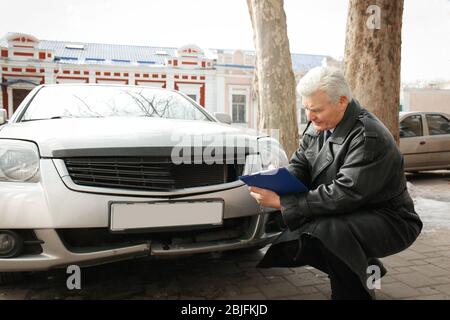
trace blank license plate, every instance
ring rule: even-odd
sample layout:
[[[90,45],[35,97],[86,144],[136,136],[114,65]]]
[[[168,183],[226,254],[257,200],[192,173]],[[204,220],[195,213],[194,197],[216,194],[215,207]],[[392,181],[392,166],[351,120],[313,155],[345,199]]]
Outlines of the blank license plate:
[[[191,202],[182,201],[176,202],[117,203],[111,203],[110,226],[111,231],[121,231],[129,229],[138,229],[185,226],[196,225],[218,225],[222,224],[223,218],[223,201],[213,200],[214,201]]]

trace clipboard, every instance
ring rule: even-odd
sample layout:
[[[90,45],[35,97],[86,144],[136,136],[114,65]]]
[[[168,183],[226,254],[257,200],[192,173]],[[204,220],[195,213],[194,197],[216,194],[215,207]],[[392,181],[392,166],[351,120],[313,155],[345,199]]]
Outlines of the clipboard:
[[[273,191],[279,195],[282,195],[290,193],[300,193],[310,191],[298,178],[293,175],[284,167],[270,170],[262,171],[249,175],[239,176],[239,179],[249,186],[253,186]]]

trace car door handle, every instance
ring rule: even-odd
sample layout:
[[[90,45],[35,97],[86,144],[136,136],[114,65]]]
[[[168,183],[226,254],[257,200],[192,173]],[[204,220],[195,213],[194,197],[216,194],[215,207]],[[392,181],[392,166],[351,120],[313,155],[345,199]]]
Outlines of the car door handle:
[[[420,141],[420,145],[423,145],[427,143],[424,141]]]

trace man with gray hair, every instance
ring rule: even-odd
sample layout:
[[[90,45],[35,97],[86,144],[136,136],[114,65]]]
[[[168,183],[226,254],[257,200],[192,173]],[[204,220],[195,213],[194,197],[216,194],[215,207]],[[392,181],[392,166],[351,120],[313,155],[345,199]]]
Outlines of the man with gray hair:
[[[318,67],[311,70],[302,78],[297,87],[309,122],[303,134],[300,147],[293,155],[287,169],[307,185],[311,191],[304,193],[293,193],[280,196],[269,190],[249,187],[251,194],[260,205],[279,209],[285,229],[268,250],[258,267],[290,267],[310,265],[329,275],[333,299],[375,299],[372,273],[383,276],[386,271],[378,259],[404,250],[416,240],[422,229],[422,223],[414,208],[414,204],[407,191],[402,156],[390,132],[374,115],[363,108],[353,96],[341,70],[330,67]]]

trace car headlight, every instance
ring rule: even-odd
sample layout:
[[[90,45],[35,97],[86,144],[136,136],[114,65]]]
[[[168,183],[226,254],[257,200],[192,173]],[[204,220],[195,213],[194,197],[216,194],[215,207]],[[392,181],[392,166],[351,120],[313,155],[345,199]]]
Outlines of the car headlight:
[[[258,155],[250,155],[247,157],[245,174],[249,174],[261,171],[274,169],[286,166],[290,163],[289,162],[286,153],[276,139],[268,137],[258,138],[257,151],[258,149]]]
[[[36,145],[30,142],[15,140],[8,140],[0,139],[0,181],[5,181],[24,182],[29,180],[34,177],[39,170],[39,154]]]
[[[282,167],[288,165],[289,161],[288,160],[285,152],[282,147],[278,142],[278,141],[272,138],[262,138],[258,140],[258,151],[260,155],[262,168],[264,170],[268,170]]]

